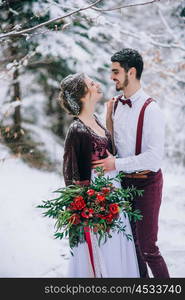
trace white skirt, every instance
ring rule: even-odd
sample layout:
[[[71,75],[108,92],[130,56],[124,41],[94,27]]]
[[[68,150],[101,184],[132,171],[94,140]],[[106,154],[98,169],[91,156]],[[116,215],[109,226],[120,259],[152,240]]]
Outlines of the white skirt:
[[[111,278],[115,277],[120,278],[136,278],[140,277],[135,247],[133,239],[132,240],[128,240],[125,234],[116,232],[110,231],[112,238],[108,238],[107,241],[99,246],[97,237],[94,233],[90,232],[93,255],[95,274],[94,274],[91,262],[90,257],[88,246],[86,242],[78,245],[78,247],[73,248],[73,256],[71,255],[69,259],[68,271],[66,277],[75,278],[94,278],[92,277],[101,278],[99,277],[107,278]],[[126,233],[132,235],[129,219],[122,214],[121,218],[123,222],[126,226]],[[116,171],[106,172],[104,176],[108,176],[113,177],[117,175]],[[115,187],[120,187],[120,183],[116,181],[114,183]],[[95,175],[93,171],[91,178],[93,179]]]

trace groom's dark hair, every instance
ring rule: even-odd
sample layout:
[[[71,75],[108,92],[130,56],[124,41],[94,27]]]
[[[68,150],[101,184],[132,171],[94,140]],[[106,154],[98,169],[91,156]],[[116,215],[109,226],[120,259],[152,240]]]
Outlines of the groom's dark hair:
[[[122,68],[124,68],[126,72],[128,72],[130,68],[134,67],[136,70],[136,77],[138,80],[142,77],[141,76],[143,69],[143,61],[142,57],[139,53],[139,52],[133,49],[129,48],[123,48],[122,50],[117,52],[111,57],[111,61],[114,62],[119,62]]]

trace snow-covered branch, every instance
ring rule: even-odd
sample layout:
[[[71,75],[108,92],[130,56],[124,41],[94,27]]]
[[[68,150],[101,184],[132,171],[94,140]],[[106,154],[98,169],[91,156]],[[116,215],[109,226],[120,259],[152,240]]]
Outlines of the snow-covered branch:
[[[174,33],[167,22],[165,18],[159,5],[157,5],[157,7],[158,13],[161,19],[161,20],[163,23],[168,32],[173,38],[175,40],[177,39]]]
[[[176,81],[180,83],[181,83],[185,84],[185,80],[177,75],[173,72],[169,70],[160,68],[155,66],[155,68],[153,65],[151,70],[154,72],[159,73],[163,75],[165,75],[165,77],[170,77]]]
[[[180,44],[179,42],[175,43],[171,43],[167,44],[156,41],[150,36],[148,35],[149,34],[145,35],[145,40],[146,38],[147,42],[155,46],[163,48],[177,48],[183,51],[185,51],[185,47]],[[143,40],[143,35],[142,35],[138,33],[134,33],[129,31],[123,30],[120,31],[124,34],[132,37],[139,40]]]
[[[0,34],[0,39],[6,38],[9,37],[15,37],[23,35],[26,35],[28,38],[28,35],[37,29],[42,28],[40,27],[46,26],[55,22],[60,21],[65,18],[69,17],[82,11],[88,10],[89,9],[93,9],[99,12],[101,12],[112,11],[135,6],[139,6],[144,5],[151,4],[155,2],[159,2],[161,0],[153,0],[145,2],[138,3],[134,3],[117,7],[109,8],[105,9],[101,9],[96,7],[95,6],[103,0],[98,0],[93,3],[83,8],[80,8],[67,14],[66,15],[55,18],[52,19],[34,26],[33,27],[21,30],[14,30],[10,32],[2,34]]]
[[[159,15],[168,33],[172,36],[176,43],[177,44],[173,44],[173,48],[178,48],[184,51],[185,51],[185,48],[178,39],[177,36],[173,31],[169,25],[163,14],[161,9],[159,5],[157,5]]]
[[[40,28],[61,20],[68,17],[78,13],[82,11],[87,10],[93,7],[102,1],[103,0],[98,0],[96,1],[90,5],[87,6],[83,8],[80,8],[67,14],[66,15],[55,18],[52,19],[37,25],[30,28],[24,29],[25,30],[15,31],[16,30],[3,34],[0,35],[0,39],[10,37],[16,37],[22,35],[27,35],[32,32],[39,28]]]
[[[16,107],[21,105],[22,104],[20,99],[16,99],[18,100],[8,103],[4,104],[0,109],[1,122],[3,119],[3,118],[8,116],[12,113],[13,113]]]
[[[134,3],[121,6],[117,7],[107,8],[108,9],[93,8],[95,10],[101,12],[112,11],[121,9],[130,7],[144,5],[151,4],[155,2],[159,2],[161,0],[150,0],[152,1],[138,3]]]

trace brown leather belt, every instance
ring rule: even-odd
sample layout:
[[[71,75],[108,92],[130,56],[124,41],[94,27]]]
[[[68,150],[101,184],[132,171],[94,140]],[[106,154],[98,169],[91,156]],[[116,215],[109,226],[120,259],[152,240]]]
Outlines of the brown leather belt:
[[[147,174],[151,172],[150,170],[145,170],[145,171],[130,173],[122,173],[124,174],[126,178],[146,178],[149,176]]]

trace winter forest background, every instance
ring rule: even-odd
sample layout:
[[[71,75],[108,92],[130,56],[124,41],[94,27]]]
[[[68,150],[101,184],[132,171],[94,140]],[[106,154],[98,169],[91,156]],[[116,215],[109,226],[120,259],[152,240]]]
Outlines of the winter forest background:
[[[63,147],[66,131],[72,119],[59,106],[57,99],[61,80],[68,74],[83,71],[103,85],[104,97],[96,110],[104,121],[105,102],[116,93],[114,85],[110,79],[110,55],[124,47],[136,48],[143,56],[145,65],[142,81],[143,88],[157,100],[164,114],[166,125],[166,135],[165,156],[163,168],[164,176],[163,202],[161,207],[158,245],[167,262],[171,277],[185,277],[185,208],[184,199],[185,189],[184,185],[185,163],[185,0],[179,0],[130,0],[89,1],[81,0],[32,0],[28,1],[0,0],[0,224],[0,239],[1,243],[0,254],[0,277],[64,277],[69,254],[66,242],[53,239],[53,222],[42,217],[41,211],[35,208],[42,200],[50,198],[53,190],[63,185],[62,172],[62,161]]]

